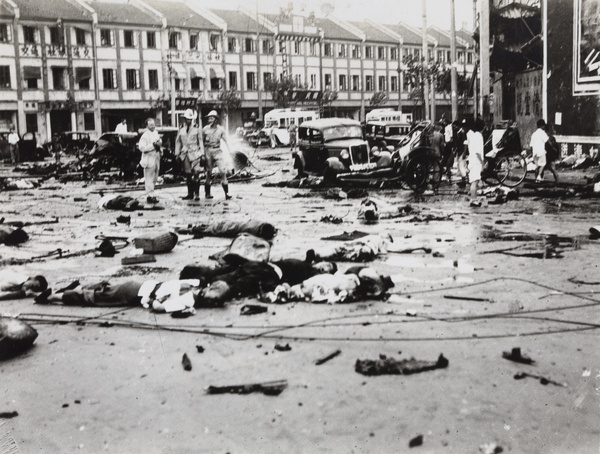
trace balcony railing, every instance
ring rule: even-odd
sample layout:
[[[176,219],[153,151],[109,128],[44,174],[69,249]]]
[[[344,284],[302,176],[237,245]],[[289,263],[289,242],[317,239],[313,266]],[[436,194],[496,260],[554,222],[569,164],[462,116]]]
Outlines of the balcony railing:
[[[86,45],[73,45],[72,48],[72,54],[74,58],[92,58],[92,53],[91,48]]]
[[[46,46],[46,52],[47,56],[52,57],[66,57],[67,55],[66,47],[63,45],[49,44],[47,45]]]
[[[174,61],[172,60],[177,60],[181,61],[182,59],[182,53],[181,51],[173,50],[169,50],[167,57],[169,60]]]
[[[187,61],[200,63],[203,62],[203,53],[199,51],[195,50],[188,50],[187,53]]]
[[[206,55],[206,61],[209,62],[221,62],[221,54],[218,52],[207,52]]]
[[[20,47],[20,56],[29,56],[36,57],[40,56],[40,46],[37,44],[29,43],[31,44],[25,44]]]

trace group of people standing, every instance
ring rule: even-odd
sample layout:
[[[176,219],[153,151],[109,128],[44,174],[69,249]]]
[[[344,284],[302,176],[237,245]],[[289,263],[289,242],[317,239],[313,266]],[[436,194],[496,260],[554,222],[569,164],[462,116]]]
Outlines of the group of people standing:
[[[226,153],[221,146],[222,140],[229,149],[227,137],[223,128],[217,124],[218,113],[213,109],[206,117],[208,125],[201,129],[197,123],[197,112],[187,108],[183,115],[185,123],[179,130],[176,138],[174,155],[180,164],[181,170],[186,178],[187,188],[187,195],[183,196],[182,200],[200,200],[200,174],[203,168],[206,176],[204,190],[206,199],[212,199],[211,190],[213,168],[218,169],[226,199],[230,199],[227,175],[230,170]],[[162,144],[160,136],[156,130],[155,119],[149,118],[146,122],[147,130],[142,134],[138,146],[142,154],[140,164],[144,171],[144,178],[146,194],[148,203],[158,203],[158,199],[154,195],[155,185],[159,174]]]

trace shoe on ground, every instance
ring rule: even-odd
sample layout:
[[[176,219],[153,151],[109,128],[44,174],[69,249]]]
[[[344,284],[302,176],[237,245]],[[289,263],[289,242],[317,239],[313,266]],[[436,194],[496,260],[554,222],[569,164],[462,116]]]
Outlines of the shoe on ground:
[[[470,203],[470,207],[481,207],[482,203],[479,201],[471,201]]]
[[[195,201],[199,201],[200,200],[200,196],[199,195],[195,195],[194,198]]]
[[[193,198],[193,196],[188,194],[188,195],[181,197],[182,200],[192,200]]]
[[[211,195],[206,195],[205,198],[208,199],[212,199],[215,198]]]

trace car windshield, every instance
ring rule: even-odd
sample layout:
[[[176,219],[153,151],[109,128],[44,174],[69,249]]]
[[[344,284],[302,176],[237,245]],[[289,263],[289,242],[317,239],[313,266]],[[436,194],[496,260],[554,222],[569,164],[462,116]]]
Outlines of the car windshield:
[[[357,138],[362,139],[362,128],[357,125],[349,125],[351,126],[343,125],[323,129],[324,140],[329,141],[338,139]]]

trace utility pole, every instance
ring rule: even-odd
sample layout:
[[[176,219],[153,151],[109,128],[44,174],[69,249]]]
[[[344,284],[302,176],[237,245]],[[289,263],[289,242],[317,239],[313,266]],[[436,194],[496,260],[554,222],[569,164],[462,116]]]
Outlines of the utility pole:
[[[473,74],[473,104],[474,118],[476,119],[478,115],[478,109],[479,105],[478,100],[478,86],[477,71],[480,64],[480,60],[478,55],[474,54],[474,58],[475,66]],[[477,0],[473,0],[473,29],[477,28]],[[480,37],[480,48],[481,46],[481,35]]]
[[[457,84],[456,39],[455,14],[455,0],[450,0],[451,14],[451,25],[450,29],[451,37],[451,59],[450,63],[451,67],[451,120],[453,121],[457,119],[458,115],[457,88]]]
[[[490,0],[481,0],[480,27],[480,45],[481,81],[481,112],[485,120],[489,119],[490,112],[489,106],[490,84],[490,56],[489,52],[490,32],[489,26],[490,16]]]
[[[428,57],[427,29],[426,4],[426,0],[422,0],[422,53],[423,75],[423,81],[422,79],[424,94],[423,92],[424,104],[424,116],[426,120],[430,119],[429,102],[429,89],[428,70],[429,66]]]

